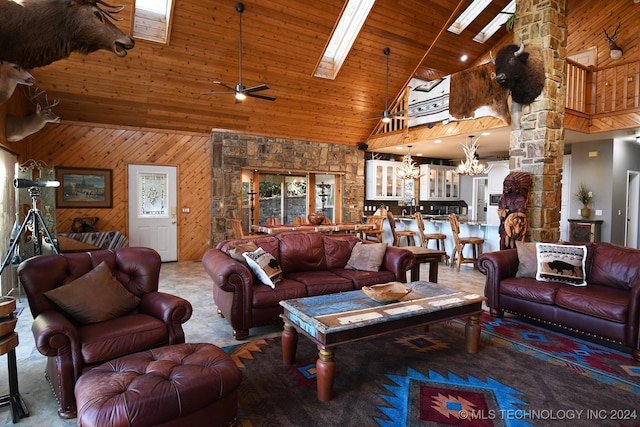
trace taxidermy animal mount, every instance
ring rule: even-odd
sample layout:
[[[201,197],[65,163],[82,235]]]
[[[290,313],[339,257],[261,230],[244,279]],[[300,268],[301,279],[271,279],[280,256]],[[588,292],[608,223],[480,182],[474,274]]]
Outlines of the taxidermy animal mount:
[[[45,94],[45,104],[44,106],[36,99],[45,92],[41,90],[36,90],[34,94],[29,88],[29,100],[37,106],[35,113],[25,116],[19,116],[7,115],[5,123],[6,133],[6,138],[8,142],[17,142],[42,129],[48,123],[58,123],[62,120],[50,110],[59,104],[59,99],[50,104],[48,98]]]
[[[126,56],[127,50],[134,47],[134,40],[115,26],[112,20],[117,20],[115,15],[124,9],[124,6],[111,5],[102,0],[22,0],[18,2],[11,0],[0,0],[0,60],[12,62],[23,68],[30,69],[47,65],[53,62],[67,57],[73,52],[86,54],[102,49],[110,51],[120,57]]]
[[[18,84],[30,86],[34,84],[36,80],[30,73],[15,64],[7,62],[0,61],[0,104],[2,104],[10,98]]]

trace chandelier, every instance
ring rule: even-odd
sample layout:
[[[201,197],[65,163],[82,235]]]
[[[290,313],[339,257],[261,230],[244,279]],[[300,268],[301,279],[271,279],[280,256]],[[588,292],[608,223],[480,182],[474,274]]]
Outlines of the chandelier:
[[[404,155],[401,166],[396,169],[396,173],[399,178],[406,180],[413,179],[413,180],[418,179],[422,176],[418,163],[413,161],[410,154],[411,148],[409,144],[408,148],[409,148],[408,154]]]
[[[486,163],[481,163],[477,154],[478,144],[478,140],[479,138],[473,141],[473,135],[470,135],[467,143],[461,144],[466,157],[466,159],[459,164],[455,172],[461,175],[479,175],[488,173],[490,168]]]

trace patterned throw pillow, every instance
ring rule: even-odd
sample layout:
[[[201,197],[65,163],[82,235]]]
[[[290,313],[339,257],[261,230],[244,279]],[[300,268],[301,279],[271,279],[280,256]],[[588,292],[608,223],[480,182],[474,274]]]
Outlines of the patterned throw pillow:
[[[367,244],[359,241],[353,248],[349,259],[344,268],[347,269],[378,272],[379,270],[385,255],[387,244],[385,243],[375,243]]]
[[[564,245],[544,243],[536,243],[537,257],[537,270],[536,279],[544,281],[564,283],[575,286],[586,286],[585,269],[585,265],[587,253],[587,246]]]
[[[261,248],[259,248],[252,252],[245,252],[243,255],[251,269],[262,283],[271,287],[271,288],[275,288],[275,284],[282,279],[282,270],[277,261],[270,253],[266,252]]]

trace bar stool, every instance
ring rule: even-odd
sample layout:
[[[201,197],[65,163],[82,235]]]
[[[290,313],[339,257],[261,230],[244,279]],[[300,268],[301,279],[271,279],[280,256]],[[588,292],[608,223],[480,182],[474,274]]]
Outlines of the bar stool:
[[[415,216],[420,238],[421,243],[421,247],[428,248],[429,240],[435,240],[436,244],[436,249],[439,250],[446,251],[445,246],[446,235],[441,233],[424,233],[425,228],[424,223],[422,216],[420,212],[416,212]],[[448,264],[448,255],[445,254],[443,258],[446,264]]]
[[[457,271],[460,271],[460,267],[462,263],[472,263],[476,269],[477,267],[477,257],[482,254],[482,246],[484,243],[484,239],[479,237],[459,237],[460,229],[458,218],[456,214],[453,213],[448,215],[454,239],[454,246],[451,257],[451,267],[455,266],[457,261]],[[472,248],[472,258],[464,257],[463,250],[466,245],[470,245]]]
[[[400,246],[401,241],[402,237],[407,237],[407,246],[415,246],[415,237],[414,239],[415,232],[407,230],[396,231],[395,220],[391,211],[387,212],[387,217],[392,233],[394,241],[393,246]]]
[[[20,395],[18,386],[17,367],[15,349],[19,343],[18,338],[18,334],[14,331],[17,321],[17,317],[13,312],[16,306],[14,298],[8,297],[0,297],[0,355],[7,354],[8,360],[8,372],[9,394],[0,397],[0,406],[8,403],[12,413],[14,423],[18,422],[19,418],[29,417],[29,413]]]

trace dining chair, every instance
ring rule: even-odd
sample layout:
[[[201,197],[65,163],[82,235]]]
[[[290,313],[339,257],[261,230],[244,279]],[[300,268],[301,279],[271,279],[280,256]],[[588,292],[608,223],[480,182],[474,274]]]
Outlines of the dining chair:
[[[415,213],[416,222],[421,243],[421,247],[428,248],[429,240],[434,240],[436,243],[436,249],[439,250],[446,251],[445,246],[446,235],[442,233],[425,233],[424,221],[420,212]],[[448,262],[448,257],[445,253],[444,259],[446,264]]]
[[[281,220],[277,217],[268,217],[265,222],[267,226],[268,225],[279,225],[281,224]]]
[[[457,271],[460,271],[460,267],[462,263],[472,263],[476,269],[477,267],[477,257],[482,254],[482,246],[484,243],[484,239],[479,237],[460,237],[460,227],[458,218],[455,213],[451,213],[449,216],[454,242],[454,246],[451,257],[451,267],[457,264]],[[472,257],[464,257],[463,252],[465,245],[470,245],[472,249]]]
[[[387,217],[378,215],[373,215],[368,217],[368,223],[373,224],[374,228],[369,230],[362,230],[362,240],[369,240],[381,243],[382,239],[384,221]]]
[[[391,211],[387,211],[387,217],[392,233],[394,242],[392,246],[400,246],[401,241],[404,236],[407,240],[407,246],[415,246],[415,235],[414,231],[406,230],[397,230],[394,217]]]
[[[258,236],[258,234],[248,233],[244,233],[244,232],[241,219],[230,219],[231,224],[234,232],[234,235],[235,239],[241,239],[249,237],[254,237]]]

